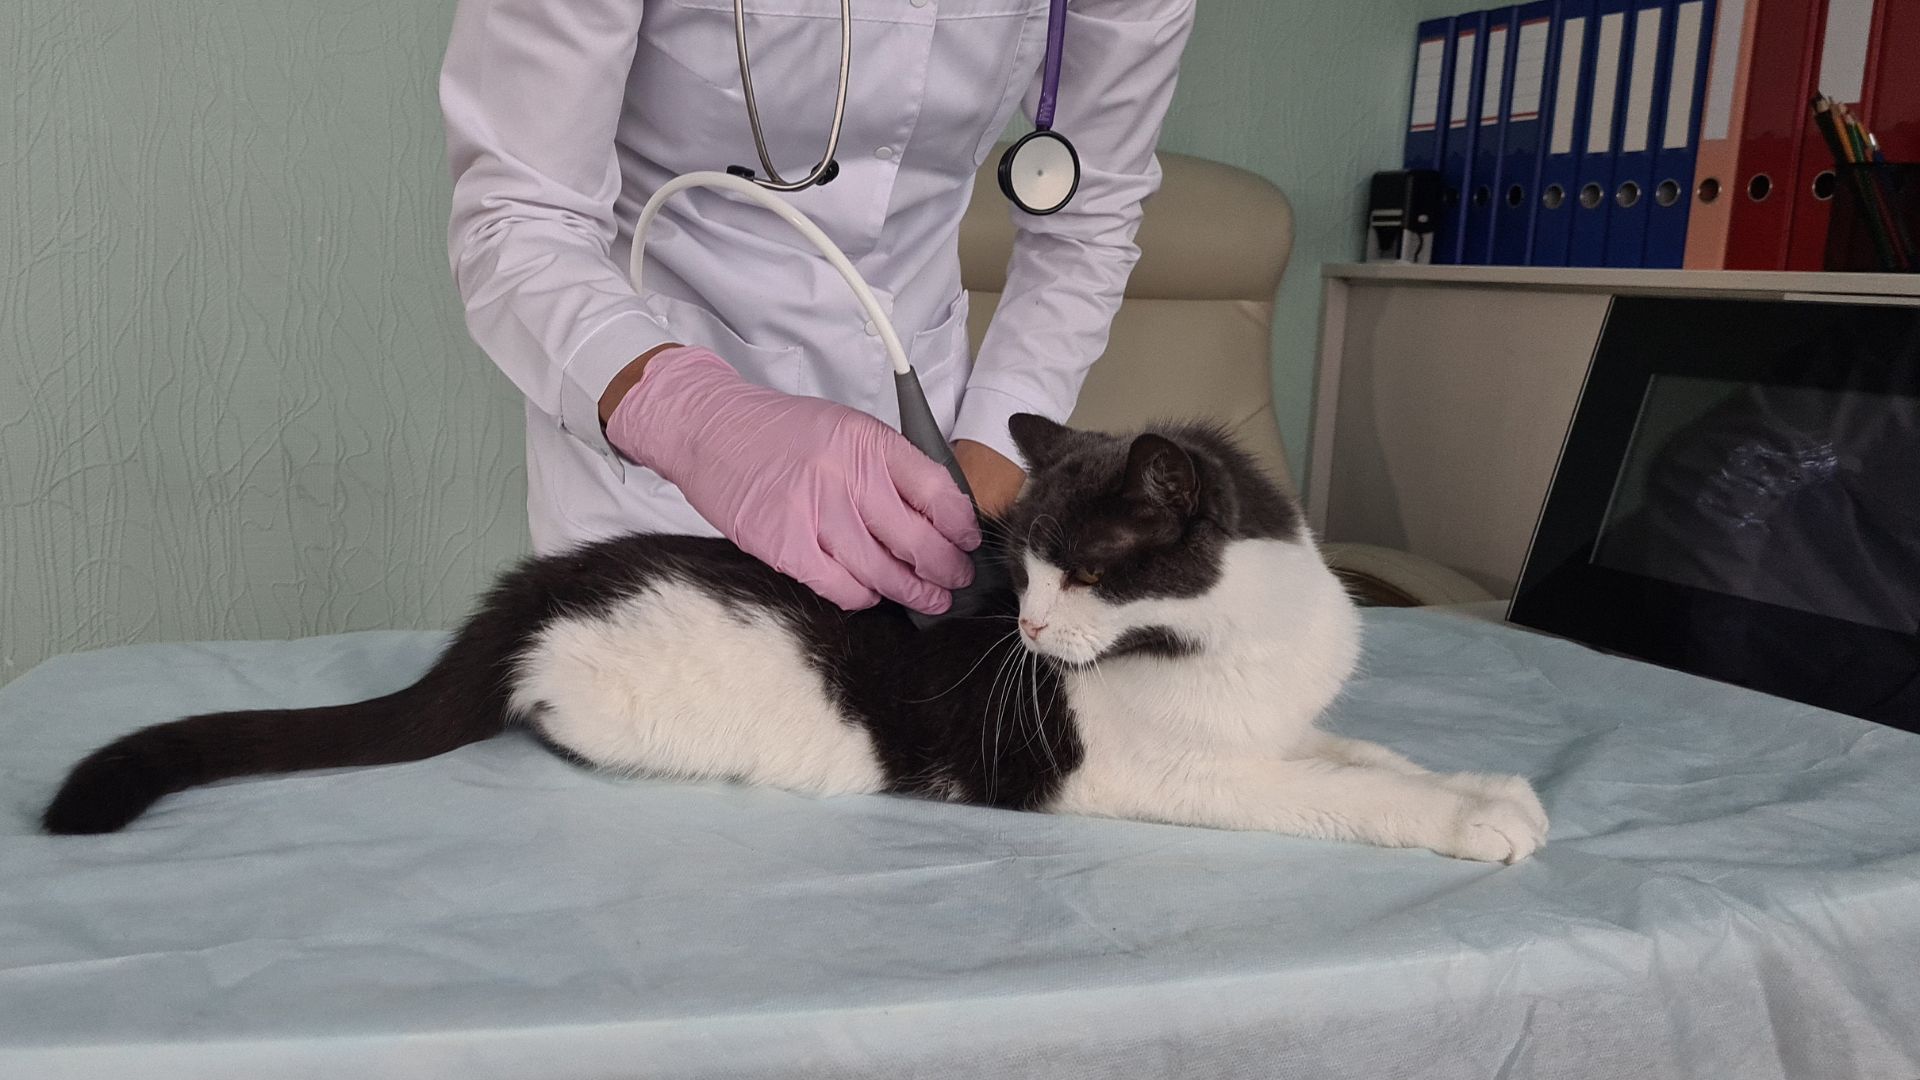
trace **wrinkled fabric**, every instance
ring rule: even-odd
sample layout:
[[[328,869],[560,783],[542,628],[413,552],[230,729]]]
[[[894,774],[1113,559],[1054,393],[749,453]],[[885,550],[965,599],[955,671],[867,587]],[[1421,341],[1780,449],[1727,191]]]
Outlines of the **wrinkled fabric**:
[[[188,711],[329,703],[397,689],[425,668],[442,634],[381,632],[291,642],[140,646],[49,660],[0,692],[0,1076],[59,1077],[1049,1077],[1914,1077],[1920,1063],[1920,737],[1453,615],[1370,611],[1365,667],[1330,719],[1337,731],[1382,741],[1435,768],[1521,771],[1537,781],[1555,825],[1543,853],[1513,868],[1286,837],[992,811],[884,797],[818,799],[726,786],[612,779],[575,769],[517,733],[416,764],[229,783],[169,798],[124,834],[99,838],[44,838],[31,824],[67,766],[105,738]]]

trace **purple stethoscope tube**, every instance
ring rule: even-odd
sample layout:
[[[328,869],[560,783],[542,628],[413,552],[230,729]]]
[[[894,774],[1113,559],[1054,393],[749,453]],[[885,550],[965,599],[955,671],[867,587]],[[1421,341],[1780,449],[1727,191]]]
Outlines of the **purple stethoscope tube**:
[[[1043,130],[1051,130],[1055,111],[1062,58],[1067,4],[1065,0],[1050,0],[1050,7],[1041,92],[1035,116],[1036,128]]]
[[[1004,194],[1016,207],[1030,214],[1044,216],[1062,209],[1077,190],[1080,178],[1080,160],[1071,142],[1053,128],[1062,63],[1067,0],[1050,0],[1046,45],[1040,97],[1035,112],[1035,130],[1014,143],[1002,156],[998,169],[998,182]]]

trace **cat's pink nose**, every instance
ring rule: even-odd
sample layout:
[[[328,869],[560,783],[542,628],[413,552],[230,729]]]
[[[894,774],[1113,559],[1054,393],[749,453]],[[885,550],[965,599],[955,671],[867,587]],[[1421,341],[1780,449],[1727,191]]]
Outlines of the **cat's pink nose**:
[[[1022,616],[1018,621],[1021,629],[1030,640],[1037,640],[1040,633],[1045,629],[1047,624],[1043,623],[1037,624]]]

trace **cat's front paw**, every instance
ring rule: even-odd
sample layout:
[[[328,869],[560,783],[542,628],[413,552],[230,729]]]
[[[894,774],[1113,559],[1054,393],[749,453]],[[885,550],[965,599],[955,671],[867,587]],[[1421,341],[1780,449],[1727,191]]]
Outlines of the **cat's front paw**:
[[[1458,773],[1445,776],[1442,781],[1445,786],[1461,794],[1485,799],[1510,801],[1518,804],[1523,808],[1541,836],[1545,836],[1549,829],[1549,819],[1542,803],[1531,784],[1524,777],[1506,774]]]
[[[1465,795],[1462,809],[1447,840],[1434,848],[1441,854],[1476,861],[1511,863],[1526,859],[1545,842],[1548,822],[1536,796],[1527,801],[1513,798]]]

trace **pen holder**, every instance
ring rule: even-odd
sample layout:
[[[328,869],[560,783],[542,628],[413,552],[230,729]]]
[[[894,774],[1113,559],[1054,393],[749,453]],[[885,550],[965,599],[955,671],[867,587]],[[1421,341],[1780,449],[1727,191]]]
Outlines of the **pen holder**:
[[[1830,271],[1920,273],[1920,163],[1858,163],[1842,165],[1837,169],[1825,257],[1825,268]]]

